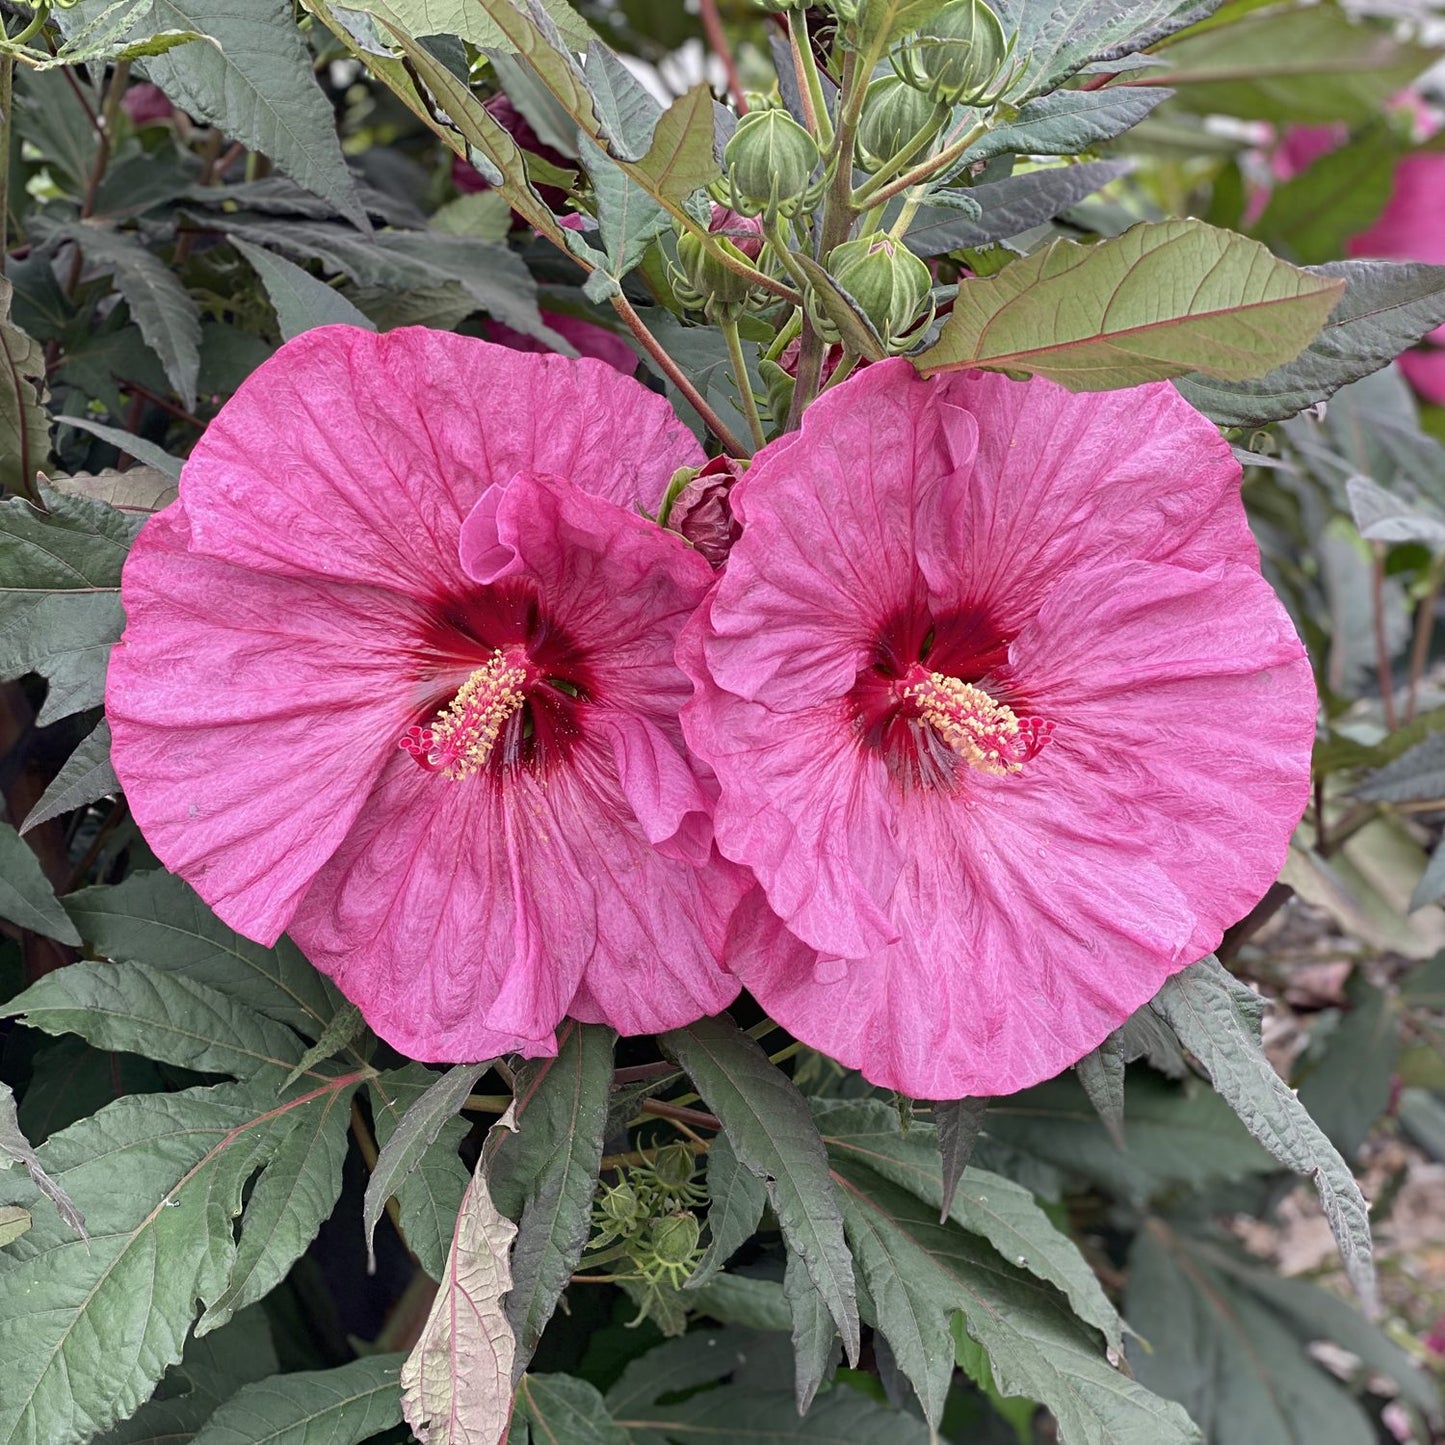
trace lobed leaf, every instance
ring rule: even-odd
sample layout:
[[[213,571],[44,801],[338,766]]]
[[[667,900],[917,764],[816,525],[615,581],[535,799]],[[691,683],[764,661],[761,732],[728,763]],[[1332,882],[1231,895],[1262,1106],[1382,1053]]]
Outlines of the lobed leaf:
[[[331,324],[347,324],[374,331],[375,325],[338,291],[287,260],[237,237],[228,237],[229,241],[258,274],[275,311],[283,339],[288,341],[310,329]]]
[[[1002,119],[965,150],[958,164],[964,168],[993,157],[1007,154],[1076,156],[1123,134],[1142,121],[1173,92],[1160,88],[1086,90],[1065,89],[1039,96],[1018,107],[1013,119]]]
[[[194,1445],[357,1445],[402,1422],[399,1376],[403,1356],[396,1354],[370,1355],[334,1369],[280,1375],[244,1386],[217,1410],[194,1440]]]
[[[684,1286],[688,1289],[697,1289],[713,1280],[724,1263],[755,1233],[767,1201],[766,1189],[754,1174],[739,1163],[726,1134],[721,1134],[713,1140],[707,1153],[706,1182],[710,1202],[706,1218],[710,1241],[697,1267]]]
[[[1262,1049],[1256,1032],[1258,1001],[1211,956],[1170,979],[1151,1004],[1203,1066],[1216,1090],[1232,1107],[1249,1130],[1281,1164],[1313,1179],[1351,1281],[1369,1312],[1375,1308],[1376,1292],[1367,1204],[1342,1157],[1274,1069]]]
[[[151,442],[120,429],[103,425],[88,417],[71,415],[61,418],[57,425],[61,427],[72,426],[94,435],[116,446],[148,467],[153,468],[174,484],[179,479],[183,463]],[[60,489],[70,493],[88,495],[124,510],[155,511],[174,498],[174,493],[163,501],[159,495],[143,501],[130,497],[124,500],[96,491],[79,492],[74,486]],[[128,472],[115,474],[122,478],[131,477]]]
[[[110,733],[108,723],[102,718],[66,761],[24,820],[21,831],[25,832],[50,819],[121,791],[110,760]]]
[[[859,1354],[859,1325],[852,1266],[844,1238],[839,1204],[829,1176],[826,1149],[801,1094],[755,1042],[723,1015],[662,1035],[662,1047],[684,1069],[725,1129],[737,1159],[763,1182],[790,1251],[798,1253],[840,1332],[850,1362]]]
[[[1198,371],[1236,381],[1259,376],[1294,358],[1318,332],[1345,285],[1316,276],[1277,260],[1259,243],[1190,219],[1136,225],[1119,236],[1087,248],[1062,240],[1015,262],[991,279],[964,281],[936,345],[913,359],[924,374],[972,366],[1042,375],[1078,391],[1124,387]]]
[[[597,1183],[606,1127],[615,1035],[607,1027],[570,1022],[564,1026],[556,1057],[528,1064],[516,1075],[516,1132],[498,1138],[497,1150],[486,1169],[488,1185],[501,1212],[519,1223],[510,1263],[512,1284],[505,1311],[516,1340],[514,1377],[526,1366],[584,1250],[590,1230],[592,1202]]]
[[[0,917],[23,928],[71,946],[79,946],[80,939],[43,872],[39,858],[11,825],[0,822]]]
[[[1436,732],[1429,735],[1393,761],[1373,772],[1355,790],[1357,796],[1366,801],[1398,803],[1445,798],[1445,733]]]
[[[1075,1071],[1080,1083],[1103,1124],[1118,1147],[1124,1148],[1124,1120],[1126,1059],[1123,1041],[1116,1033],[1076,1063]]]
[[[630,1445],[629,1433],[611,1418],[599,1392],[586,1381],[562,1374],[528,1375],[524,1375],[518,1386],[517,1404],[539,1439],[553,1445]]]
[[[986,1098],[964,1099],[937,1102],[934,1107],[942,1180],[940,1219],[947,1219],[956,1195],[959,1183],[974,1151],[990,1100]]]
[[[454,1121],[477,1079],[489,1068],[489,1062],[454,1066],[443,1075],[435,1075],[420,1065],[407,1066],[431,1080],[399,1114],[378,1112],[379,1155],[368,1180],[363,1203],[363,1227],[367,1243],[369,1268],[374,1269],[374,1232],[388,1199],[400,1195],[402,1185],[419,1166],[447,1124]],[[392,1075],[382,1075],[375,1086],[389,1096]],[[458,1204],[465,1185],[465,1173],[458,1159],[456,1173],[463,1182],[457,1192]],[[450,1152],[455,1158],[455,1141]]]
[[[21,1131],[12,1089],[0,1080],[0,1169],[15,1163],[20,1164],[39,1191],[52,1202],[62,1218],[82,1239],[87,1238],[84,1219],[66,1192],[47,1174],[36,1153]],[[24,1227],[19,1233],[28,1232],[31,1220],[28,1211],[20,1210]],[[5,1223],[12,1228],[18,1222],[14,1206],[8,1206],[12,1211]],[[20,1236],[14,1233],[6,1243]]]
[[[649,147],[633,166],[633,175],[653,196],[680,202],[721,175],[721,165],[715,149],[714,101],[708,84],[698,84],[674,101],[656,120]]]

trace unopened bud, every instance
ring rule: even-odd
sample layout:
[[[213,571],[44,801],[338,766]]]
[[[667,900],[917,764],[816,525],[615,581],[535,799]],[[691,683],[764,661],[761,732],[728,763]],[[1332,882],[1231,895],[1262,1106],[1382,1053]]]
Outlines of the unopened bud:
[[[750,217],[763,213],[794,216],[815,201],[819,189],[812,180],[822,158],[816,140],[784,110],[776,109],[753,111],[743,117],[724,152],[728,184],[734,209]]]
[[[733,514],[729,499],[732,488],[742,474],[742,465],[733,458],[719,455],[700,469],[687,469],[688,476],[680,477],[663,524],[681,534],[715,569],[723,566],[732,546],[741,534],[741,526]]]
[[[664,1217],[653,1224],[651,1232],[651,1243],[653,1252],[658,1260],[665,1264],[682,1265],[689,1262],[697,1249],[700,1237],[700,1226],[695,1216],[687,1211]]]
[[[858,159],[870,173],[881,170],[927,127],[939,129],[947,118],[947,108],[896,76],[883,76],[869,84],[857,137]]]
[[[677,239],[679,270],[672,275],[674,290],[680,302],[689,309],[704,310],[713,321],[736,317],[750,302],[760,299],[748,277],[731,268],[696,233],[684,232]],[[763,247],[762,224],[758,218],[745,216],[714,203],[708,229],[716,239],[714,246],[740,262],[756,264]]]
[[[827,270],[841,291],[852,301],[871,325],[887,351],[903,351],[914,338],[909,331],[927,308],[931,318],[930,302],[932,278],[926,264],[910,252],[903,243],[887,235],[871,235],[840,244],[828,256]]]
[[[901,46],[891,59],[895,70],[904,82],[942,104],[992,105],[1011,78],[1001,75],[1012,48],[996,15],[983,0],[952,0]]]

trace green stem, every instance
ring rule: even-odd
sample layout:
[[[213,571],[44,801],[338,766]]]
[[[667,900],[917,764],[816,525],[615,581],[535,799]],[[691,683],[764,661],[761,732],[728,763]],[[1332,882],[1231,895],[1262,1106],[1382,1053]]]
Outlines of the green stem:
[[[758,410],[756,398],[752,388],[736,319],[730,317],[718,323],[725,340],[742,404],[754,445],[754,449],[761,449],[766,443],[766,433]]]
[[[925,187],[919,186],[909,192],[899,213],[889,230],[889,235],[896,240],[904,235],[920,207],[927,192]]]
[[[853,194],[851,201],[855,209],[861,208],[860,202],[867,203],[865,194],[870,188],[879,189],[888,182],[937,136],[942,123],[940,116],[935,116],[918,131],[887,163],[874,174],[866,184]]]
[[[861,353],[845,350],[844,356],[824,386],[822,391],[826,391],[847,379],[861,358]]]
[[[807,124],[821,148],[826,151],[833,143],[834,133],[807,27],[806,13],[802,11],[790,11],[788,18],[789,40],[800,85]]]
[[[9,170],[14,59],[11,55],[0,55],[0,275],[4,275],[7,247],[9,192]]]
[[[765,353],[765,358],[776,363],[789,344],[800,332],[803,318],[801,308],[796,308],[779,331]]]
[[[7,47],[16,48],[24,45],[38,33],[48,19],[49,5],[46,0],[41,0],[32,19],[14,37],[6,36]]]
[[[854,209],[859,210],[883,204],[915,185],[928,180],[963,155],[988,129],[987,122],[979,122],[934,156],[907,171],[889,184],[878,186],[876,177],[851,195],[850,202]]]

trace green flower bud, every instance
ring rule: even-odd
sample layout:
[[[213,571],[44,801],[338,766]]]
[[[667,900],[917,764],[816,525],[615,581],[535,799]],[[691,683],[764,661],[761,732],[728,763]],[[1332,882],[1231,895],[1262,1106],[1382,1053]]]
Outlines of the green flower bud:
[[[730,268],[693,232],[684,232],[677,239],[678,268],[672,270],[673,289],[679,301],[688,309],[705,311],[711,321],[733,319],[767,293],[755,291],[747,277]],[[758,219],[740,215],[719,205],[713,205],[709,230],[716,238],[716,247],[736,259],[756,266],[763,247],[762,225]]]
[[[927,126],[939,129],[947,118],[947,108],[895,76],[884,76],[869,84],[857,136],[857,150],[860,163],[871,173],[880,170]]]
[[[843,242],[828,255],[827,270],[838,286],[870,322],[887,351],[903,351],[917,335],[909,330],[926,310],[929,321],[934,311],[930,303],[932,278],[926,264],[910,252],[902,242],[882,233]]]
[[[652,1170],[659,1183],[669,1192],[675,1194],[690,1184],[696,1172],[696,1162],[692,1152],[686,1145],[678,1143],[665,1146],[658,1151],[652,1162]]]
[[[751,112],[743,117],[725,149],[724,156],[733,208],[746,216],[766,212],[792,217],[816,201],[821,186],[812,180],[822,158],[816,140],[784,110],[772,109]]]
[[[681,1266],[690,1263],[697,1249],[700,1237],[700,1226],[695,1216],[688,1211],[667,1216],[654,1222],[651,1232],[651,1254],[663,1265]]]
[[[635,1190],[625,1179],[616,1184],[604,1189],[597,1201],[596,1207],[599,1218],[614,1227],[622,1226],[624,1232],[638,1220],[643,1211]]]
[[[975,105],[992,104],[1006,87],[1013,73],[1000,78],[1012,48],[995,13],[981,0],[950,0],[934,18],[927,22],[895,52],[891,62],[902,81],[941,103]]]

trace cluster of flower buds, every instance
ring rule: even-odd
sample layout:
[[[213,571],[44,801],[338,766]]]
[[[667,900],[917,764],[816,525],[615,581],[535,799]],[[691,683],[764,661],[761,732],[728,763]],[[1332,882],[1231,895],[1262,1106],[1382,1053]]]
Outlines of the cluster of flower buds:
[[[783,109],[771,108],[752,111],[742,118],[724,150],[727,198],[733,210],[747,216],[764,216],[767,220],[798,215],[816,205],[822,193],[821,152],[815,138]]]
[[[703,311],[711,322],[734,320],[743,312],[766,303],[768,292],[754,286],[748,277],[729,267],[718,255],[719,250],[739,262],[756,266],[764,248],[761,220],[714,203],[707,230],[714,239],[710,245],[694,232],[681,232],[676,243],[678,265],[669,269],[674,292],[683,307]]]
[[[827,272],[844,296],[869,323],[885,350],[894,353],[906,351],[917,341],[932,322],[935,311],[931,296],[932,277],[926,264],[907,249],[903,242],[884,233],[849,240],[834,248],[827,258]],[[810,315],[817,330],[828,342],[838,341],[840,332],[818,301],[816,292],[810,292]]]
[[[983,0],[950,0],[896,50],[890,60],[901,81],[935,101],[947,105],[987,106],[998,100],[1018,73],[1009,63],[1013,41],[1005,36],[1000,20]]]

